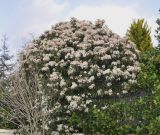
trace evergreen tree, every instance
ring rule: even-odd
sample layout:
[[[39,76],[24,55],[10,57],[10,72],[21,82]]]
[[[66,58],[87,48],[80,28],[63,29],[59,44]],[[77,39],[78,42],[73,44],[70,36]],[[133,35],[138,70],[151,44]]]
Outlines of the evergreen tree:
[[[5,91],[8,91],[9,87],[7,86],[11,83],[8,82],[10,82],[8,76],[11,72],[12,68],[13,70],[13,65],[11,60],[12,60],[13,57],[10,55],[7,45],[7,40],[8,40],[6,36],[7,35],[3,35],[2,40],[1,38],[0,49],[0,87],[1,85],[0,94],[0,100],[3,96],[1,95],[4,95],[4,91],[3,91],[2,87],[5,88]],[[9,119],[8,117],[8,112],[4,111],[4,109],[2,109],[2,103],[0,106],[0,128],[14,128],[14,124],[13,124],[7,120]],[[6,116],[4,117],[2,117],[2,114]]]
[[[1,41],[2,41],[2,45],[0,51],[0,78],[6,78],[7,74],[13,69],[13,65],[11,61],[11,59],[14,57],[10,55],[9,52],[7,45],[7,40],[8,40],[6,36],[7,35],[4,35]]]
[[[156,36],[158,43],[159,48],[160,46],[160,18],[157,18],[156,22],[158,26],[156,30],[156,33],[155,38]],[[160,8],[159,11],[160,13]]]
[[[158,46],[155,48],[157,51],[158,52],[154,59],[157,63],[157,68],[160,74],[160,18],[157,18],[156,22],[158,26],[156,30],[156,34],[155,37],[156,37],[158,42]],[[160,13],[160,8],[159,11]]]
[[[153,46],[150,34],[151,32],[149,27],[148,26],[147,22],[144,21],[144,19],[139,19],[136,21],[134,20],[127,32],[127,36],[129,39],[130,40],[133,42],[138,50],[144,52],[142,51],[146,51],[149,50],[153,48]]]

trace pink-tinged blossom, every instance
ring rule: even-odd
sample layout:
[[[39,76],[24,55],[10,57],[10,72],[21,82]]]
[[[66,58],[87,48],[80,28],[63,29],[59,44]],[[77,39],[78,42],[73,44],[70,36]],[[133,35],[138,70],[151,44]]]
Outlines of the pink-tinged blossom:
[[[73,17],[70,22],[62,22],[52,26],[51,30],[47,31],[34,41],[23,51],[21,60],[22,66],[27,71],[32,71],[36,66],[37,71],[39,69],[40,73],[39,77],[41,78],[42,82],[44,81],[48,83],[43,83],[42,87],[46,86],[50,88],[54,88],[52,92],[56,92],[58,96],[57,95],[56,99],[61,99],[59,111],[63,112],[63,116],[56,116],[61,119],[59,121],[67,119],[66,116],[70,115],[74,112],[88,112],[88,105],[91,105],[97,107],[99,103],[95,100],[93,103],[93,99],[98,98],[105,96],[119,96],[122,94],[127,94],[128,90],[128,86],[136,83],[137,75],[140,70],[138,59],[138,53],[133,44],[125,38],[121,38],[121,37],[114,33],[105,25],[103,20],[98,20],[94,23],[87,21],[80,21]],[[65,125],[59,124],[55,130],[61,131],[63,130],[67,131],[71,131],[70,128],[63,126]],[[51,93],[48,97],[53,98]],[[63,102],[64,98],[66,101]]]

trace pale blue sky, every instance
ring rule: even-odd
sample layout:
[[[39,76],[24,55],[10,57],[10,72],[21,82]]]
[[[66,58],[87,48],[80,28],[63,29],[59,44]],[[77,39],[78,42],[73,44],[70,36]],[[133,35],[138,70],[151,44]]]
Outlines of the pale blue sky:
[[[114,31],[123,37],[129,25],[133,19],[138,18],[144,17],[148,22],[148,23],[152,29],[152,38],[156,27],[155,19],[160,16],[158,10],[160,7],[160,0],[101,0],[0,0],[0,35],[7,34],[9,39],[9,46],[13,53],[18,51],[30,37],[30,33],[37,35],[41,33],[45,30],[50,28],[51,25],[56,23],[60,21],[67,20],[72,16],[74,16],[80,19],[85,19],[94,21],[95,19],[102,18],[106,20],[106,25]],[[152,42],[156,43],[154,38]]]

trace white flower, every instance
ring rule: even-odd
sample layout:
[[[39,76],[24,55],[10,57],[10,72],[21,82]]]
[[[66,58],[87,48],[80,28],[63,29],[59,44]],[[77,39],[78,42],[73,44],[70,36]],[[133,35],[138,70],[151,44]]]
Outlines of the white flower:
[[[136,76],[133,72],[132,75],[131,75],[134,80],[136,77]]]
[[[49,83],[47,83],[48,88],[49,87],[52,87],[53,85]]]
[[[93,76],[91,76],[88,80],[88,82],[92,83],[90,82],[94,81],[95,77]]]
[[[65,59],[69,58],[70,54],[71,53],[67,53],[65,56]]]
[[[44,71],[48,71],[50,69],[48,67],[44,67],[40,70]]]
[[[60,86],[62,87],[66,85],[66,83],[63,78],[60,82]]]
[[[121,94],[117,93],[117,97],[118,96]]]
[[[114,68],[112,71],[113,75],[118,75],[118,76],[122,74],[121,69],[119,68]]]
[[[81,98],[80,96],[73,96],[73,99],[78,102]]]
[[[44,129],[48,130],[50,128],[46,125],[45,124]]]
[[[104,91],[104,94],[108,95],[108,91]]]
[[[54,131],[52,131],[51,135],[60,135],[58,132]]]
[[[113,54],[118,55],[119,55],[120,52],[118,51],[113,51]]]
[[[74,82],[72,82],[71,89],[75,89],[77,86],[78,85]]]
[[[68,129],[68,126],[66,125],[63,126],[65,127],[63,128]]]
[[[122,93],[124,94],[129,93],[125,90],[123,90]]]
[[[89,104],[93,101],[90,100],[86,100],[86,104]]]
[[[97,73],[97,77],[100,77],[101,75],[101,73]]]
[[[57,65],[56,64],[56,62],[55,61],[51,61],[47,64],[51,66]]]
[[[62,131],[63,127],[63,124],[59,124],[57,127],[57,131]]]
[[[107,109],[107,106],[105,106],[100,108],[103,110]]]
[[[103,71],[103,75],[109,74],[110,73],[110,69],[106,69],[108,70]]]
[[[97,94],[100,95],[102,94],[102,89],[101,89],[97,91]]]
[[[62,97],[65,93],[65,91],[61,91],[60,94]]]
[[[74,109],[78,108],[76,107],[78,106],[76,101],[71,101],[69,107],[69,108]]]
[[[82,70],[83,69],[86,69],[88,66],[88,62],[84,61],[81,65]]]
[[[79,52],[77,50],[75,53],[75,57],[78,58],[81,56]]]
[[[111,58],[111,56],[106,54],[106,56],[105,54],[102,58],[101,56],[101,60],[110,60]]]
[[[95,46],[96,45],[100,45],[104,44],[104,41],[102,40],[97,40],[99,41],[94,41]]]
[[[129,82],[131,84],[133,84],[137,83],[137,80],[134,80],[130,79]]]
[[[130,55],[133,53],[129,50],[127,50],[126,49],[125,54]]]
[[[130,61],[134,61],[134,58],[130,57]]]
[[[88,112],[89,110],[89,108],[85,108],[84,112]]]
[[[110,64],[116,66],[117,64],[117,62],[113,62]]]
[[[70,96],[66,96],[67,101],[71,101],[72,97]]]
[[[75,71],[75,69],[71,67],[68,69],[68,75],[72,75]]]
[[[57,56],[61,56],[61,55],[58,51]]]
[[[43,61],[49,61],[50,59],[51,58],[47,55],[45,55],[43,59]]]
[[[95,86],[95,84],[91,84],[89,87],[89,89],[93,89]]]
[[[104,65],[102,65],[102,68],[106,68],[106,66]]]
[[[53,72],[50,76],[50,80],[53,81],[57,80],[58,79],[59,79],[58,73],[57,72]]]
[[[85,94],[82,94],[83,99],[85,96]]]
[[[66,113],[70,114],[70,111],[68,110],[67,109]]]
[[[109,88],[108,94],[111,95],[113,94],[113,91],[110,89]]]
[[[80,65],[80,62],[75,60],[76,61],[73,61],[69,64],[74,65]]]
[[[113,83],[107,83],[107,85],[109,88],[112,84]]]

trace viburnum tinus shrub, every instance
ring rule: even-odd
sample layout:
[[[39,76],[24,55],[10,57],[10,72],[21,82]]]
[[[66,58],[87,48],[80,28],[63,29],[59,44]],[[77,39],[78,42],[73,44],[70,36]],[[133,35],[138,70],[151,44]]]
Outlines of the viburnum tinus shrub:
[[[54,130],[68,132],[75,130],[75,128],[78,133],[78,128],[68,125],[67,121],[73,112],[79,113],[80,114],[87,113],[90,107],[97,106],[101,109],[105,107],[102,105],[100,99],[106,99],[111,96],[119,96],[128,93],[129,86],[136,83],[136,78],[139,71],[138,54],[131,42],[124,38],[121,38],[116,34],[106,27],[103,20],[98,20],[94,23],[87,21],[80,21],[74,18],[73,18],[68,22],[61,22],[52,27],[51,30],[47,31],[34,41],[23,51],[21,59],[22,66],[29,77],[29,73],[33,70],[39,70],[39,77],[42,81],[42,87],[44,87],[50,98],[53,91],[50,91],[50,88],[54,88],[54,92],[57,92],[57,97],[52,98],[54,101],[57,100],[57,104],[53,106],[53,115],[54,119],[49,122]]]

